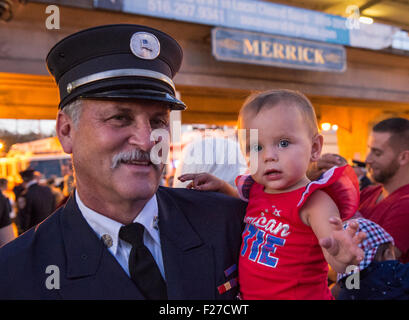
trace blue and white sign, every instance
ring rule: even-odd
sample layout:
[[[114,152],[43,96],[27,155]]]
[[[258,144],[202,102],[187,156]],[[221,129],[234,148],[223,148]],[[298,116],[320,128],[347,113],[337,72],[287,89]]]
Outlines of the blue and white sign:
[[[319,71],[330,71],[341,72],[346,69],[346,55],[344,47],[337,45],[323,43],[271,35],[223,28],[216,28],[212,30],[212,42],[213,54],[217,60],[265,65],[299,69],[307,69]]]
[[[347,19],[343,17],[264,1],[256,0],[94,0],[94,7],[121,11],[136,14],[177,20],[200,24],[238,29],[319,41],[331,43],[377,49],[386,47],[391,44],[393,35],[398,29],[380,24],[375,28],[375,24],[365,27],[365,34],[355,29],[351,30],[347,28]],[[381,39],[377,39],[380,35]]]

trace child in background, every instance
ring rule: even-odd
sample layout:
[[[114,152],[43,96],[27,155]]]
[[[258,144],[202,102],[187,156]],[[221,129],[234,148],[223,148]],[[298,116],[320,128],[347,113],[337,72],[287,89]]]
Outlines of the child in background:
[[[359,289],[352,288],[348,288],[346,284],[347,278],[354,272],[338,274],[337,283],[332,290],[335,297],[340,300],[409,300],[409,264],[403,264],[396,260],[394,249],[394,240],[384,229],[377,224],[369,220],[363,218],[359,218],[355,220],[359,225],[358,231],[365,232],[368,237],[358,246],[364,250],[364,258],[359,265]],[[344,229],[351,220],[344,223]]]
[[[347,230],[343,230],[340,218],[350,218],[358,208],[359,196],[358,183],[350,166],[329,169],[320,180],[312,182],[308,179],[306,173],[310,162],[319,159],[324,138],[319,134],[314,110],[308,99],[298,92],[286,90],[273,90],[251,96],[246,100],[239,114],[239,129],[258,129],[258,141],[251,141],[250,136],[246,134],[246,157],[249,163],[251,152],[257,152],[257,168],[251,176],[239,176],[236,180],[239,192],[221,180],[209,174],[185,174],[178,178],[182,181],[193,180],[188,186],[196,189],[217,191],[242,198],[249,201],[244,221],[246,225],[242,237],[241,253],[239,259],[238,276],[241,299],[333,299],[327,284],[328,262],[336,272],[343,272],[347,266],[363,259],[363,251],[356,245],[366,236],[362,233],[356,233],[357,225],[353,222]],[[343,179],[347,186],[345,191],[330,189],[339,179]]]

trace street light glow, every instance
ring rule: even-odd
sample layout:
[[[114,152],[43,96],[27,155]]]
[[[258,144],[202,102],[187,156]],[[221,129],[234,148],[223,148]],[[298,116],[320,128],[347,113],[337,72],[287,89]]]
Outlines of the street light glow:
[[[373,23],[373,19],[369,17],[362,16],[360,17],[359,18],[359,22],[362,23],[367,24],[371,24]]]
[[[321,124],[321,129],[324,131],[329,131],[331,128],[331,124],[327,122]]]

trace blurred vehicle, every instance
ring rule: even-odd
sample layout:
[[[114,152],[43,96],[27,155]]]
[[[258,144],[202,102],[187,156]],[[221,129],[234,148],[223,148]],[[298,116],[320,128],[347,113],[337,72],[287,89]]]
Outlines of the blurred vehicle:
[[[23,143],[19,143],[12,145],[6,157],[0,158],[0,177],[6,178],[12,183],[17,184],[22,182],[19,172],[29,168],[29,167],[41,173],[43,179],[47,179],[55,176],[57,184],[62,181],[66,172],[71,165],[71,157],[63,151],[57,137],[52,137]]]

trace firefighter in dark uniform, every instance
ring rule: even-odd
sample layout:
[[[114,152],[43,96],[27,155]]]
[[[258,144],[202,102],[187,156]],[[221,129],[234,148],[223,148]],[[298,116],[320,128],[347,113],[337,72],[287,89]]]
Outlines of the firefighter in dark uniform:
[[[163,187],[159,185],[165,163],[155,164],[150,160],[150,152],[160,141],[150,139],[151,132],[157,128],[162,132],[170,132],[170,110],[185,110],[185,104],[177,98],[173,78],[181,66],[182,50],[176,41],[167,34],[146,26],[126,24],[101,26],[81,31],[62,40],[52,48],[47,58],[48,69],[56,80],[60,91],[60,101],[57,119],[57,134],[65,152],[72,154],[76,186],[66,203],[41,223],[0,249],[0,299],[234,299],[237,295],[237,266],[246,202],[217,193]],[[45,197],[39,194],[39,185],[28,187],[21,217],[31,219],[23,225],[28,227],[34,223],[33,216],[27,214],[33,199],[29,196],[36,187],[36,197],[45,202]],[[47,281],[47,271],[58,269],[48,276],[54,276],[53,281]],[[113,158],[121,159],[113,165]],[[36,221],[45,217],[39,216]]]
[[[40,185],[34,175],[34,170],[30,168],[19,173],[24,181],[25,188],[19,195],[17,199],[17,209],[18,207],[17,218],[18,230],[19,234],[23,233],[44,220],[46,218],[55,210],[55,199],[49,187],[47,186]]]

